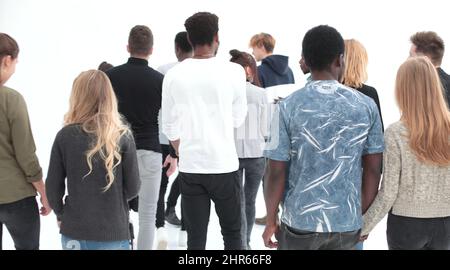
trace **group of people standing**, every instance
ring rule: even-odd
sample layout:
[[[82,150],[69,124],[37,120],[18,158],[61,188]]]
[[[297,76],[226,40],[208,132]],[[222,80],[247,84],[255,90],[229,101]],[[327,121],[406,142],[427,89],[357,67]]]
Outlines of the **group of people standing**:
[[[262,221],[266,225],[262,240],[267,247],[281,249],[358,249],[376,224],[388,213],[387,240],[390,249],[450,249],[450,111],[450,77],[440,68],[444,52],[444,42],[433,32],[419,32],[412,37],[411,57],[402,64],[397,73],[395,95],[401,114],[401,119],[384,130],[379,99],[376,89],[366,85],[368,55],[362,44],[355,40],[344,40],[336,29],[322,25],[307,31],[302,43],[302,57],[299,62],[302,71],[310,76],[306,85],[274,100],[266,97],[271,88],[286,89],[294,85],[294,77],[286,56],[273,54],[276,39],[265,33],[257,34],[249,41],[254,54],[231,49],[229,63],[216,58],[219,46],[219,18],[213,13],[199,12],[185,20],[186,32],[180,32],[175,39],[175,52],[179,61],[154,69],[147,65],[153,50],[153,33],[147,26],[139,25],[131,28],[127,47],[130,57],[125,64],[115,67],[102,64],[99,69],[82,72],[74,81],[64,125],[55,137],[45,184],[37,157],[25,102],[20,94],[4,85],[14,72],[19,52],[18,43],[7,34],[0,33],[0,226],[8,228],[17,249],[38,249],[40,226],[36,192],[41,196],[41,215],[55,212],[60,229],[62,249],[130,249],[129,208],[137,210],[139,217],[138,250],[152,250],[156,233],[158,249],[167,249],[167,238],[164,226],[165,220],[181,227],[188,249],[205,250],[210,211],[212,200],[219,219],[225,249],[250,249],[250,239],[255,217],[255,200],[262,178],[267,215]],[[172,184],[166,211],[164,203],[169,178],[177,169],[179,174]],[[181,193],[181,220],[175,215],[175,204]],[[382,173],[384,178],[378,191]]]

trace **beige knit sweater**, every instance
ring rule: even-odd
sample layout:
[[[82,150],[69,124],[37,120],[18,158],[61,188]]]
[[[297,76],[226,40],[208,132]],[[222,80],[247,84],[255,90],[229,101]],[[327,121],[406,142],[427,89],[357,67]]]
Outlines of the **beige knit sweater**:
[[[442,167],[424,164],[418,160],[412,151],[409,146],[409,141],[406,136],[408,131],[404,124],[400,122],[396,122],[389,127],[385,133],[385,143],[383,180],[378,194],[373,203],[363,217],[364,221],[364,225],[362,231],[362,235],[367,235],[384,216],[392,209],[393,214],[401,216],[420,218],[429,218],[446,217],[450,216],[450,166]]]

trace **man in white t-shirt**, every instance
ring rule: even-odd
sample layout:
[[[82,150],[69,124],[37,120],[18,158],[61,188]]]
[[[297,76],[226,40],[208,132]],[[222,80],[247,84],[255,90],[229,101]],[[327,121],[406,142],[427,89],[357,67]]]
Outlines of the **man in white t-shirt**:
[[[219,47],[218,28],[218,17],[212,13],[200,12],[188,18],[185,23],[189,40],[194,49],[193,59],[187,59],[170,69],[164,78],[162,100],[162,126],[163,132],[177,151],[179,158],[180,181],[183,209],[183,215],[188,235],[188,249],[205,250],[211,200],[214,202],[221,226],[225,249],[241,249],[241,244],[240,225],[241,227],[240,190],[238,171],[239,164],[234,141],[234,128],[240,126],[245,120],[247,112],[246,89],[246,79],[244,69],[236,64],[219,60],[215,56]]]

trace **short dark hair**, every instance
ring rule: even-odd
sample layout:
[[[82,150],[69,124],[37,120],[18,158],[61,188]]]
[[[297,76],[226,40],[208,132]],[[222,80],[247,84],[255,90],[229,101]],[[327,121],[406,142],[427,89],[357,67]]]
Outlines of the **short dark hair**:
[[[132,28],[130,32],[128,41],[129,49],[131,54],[146,55],[148,55],[153,47],[153,36],[152,32],[149,27],[142,25],[137,25]]]
[[[410,39],[412,43],[416,46],[416,51],[424,54],[428,56],[434,65],[440,65],[444,56],[445,46],[443,39],[437,35],[437,33],[430,31],[425,32],[419,32],[413,35]]]
[[[114,67],[113,65],[105,61],[103,62],[99,65],[98,70],[105,72]]]
[[[17,43],[12,37],[5,33],[0,33],[0,61],[6,56],[11,56],[11,58],[15,59],[18,57],[19,51],[19,47]]]
[[[309,30],[304,37],[302,45],[303,55],[307,66],[312,70],[320,71],[328,69],[335,59],[345,53],[345,43],[340,33],[335,28],[325,25],[320,25]]]
[[[188,40],[186,31],[184,31],[178,33],[175,38],[175,45],[179,48],[184,52],[187,53],[192,52],[193,49],[191,45]]]
[[[214,14],[207,12],[198,12],[193,15],[186,20],[184,25],[187,31],[189,40],[192,46],[194,47],[198,45],[205,45],[210,44],[214,41],[214,37],[218,32],[218,17]]]

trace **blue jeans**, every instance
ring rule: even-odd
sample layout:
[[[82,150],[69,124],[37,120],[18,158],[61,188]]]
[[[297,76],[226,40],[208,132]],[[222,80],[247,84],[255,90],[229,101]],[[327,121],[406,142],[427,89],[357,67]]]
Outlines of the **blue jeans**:
[[[96,241],[76,240],[66,236],[62,235],[61,240],[63,250],[130,250],[130,244],[128,240],[117,241],[100,242]]]
[[[255,221],[255,203],[259,186],[264,174],[265,164],[265,158],[239,158],[239,173],[241,188],[241,227],[242,249],[245,250],[250,249],[250,242],[253,225]],[[243,180],[245,175],[245,181]]]
[[[364,243],[363,245],[363,243],[365,242],[357,242],[359,243],[355,245],[355,250],[363,250]]]

